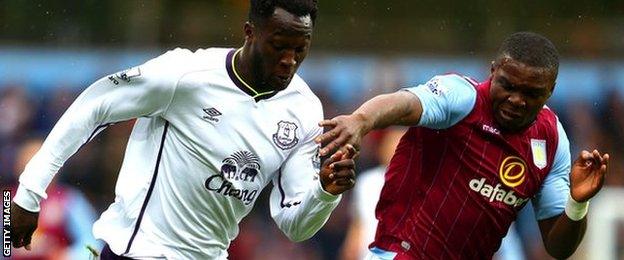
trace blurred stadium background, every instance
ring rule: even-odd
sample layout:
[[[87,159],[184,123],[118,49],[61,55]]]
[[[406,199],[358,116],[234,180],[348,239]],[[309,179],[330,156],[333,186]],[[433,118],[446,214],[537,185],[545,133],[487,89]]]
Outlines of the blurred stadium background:
[[[485,81],[489,70],[489,63],[502,39],[511,32],[527,30],[539,32],[550,38],[560,50],[562,61],[556,91],[549,105],[558,112],[572,142],[573,158],[581,148],[596,147],[611,154],[613,159],[605,190],[591,203],[590,226],[582,245],[573,259],[624,259],[624,191],[624,52],[624,2],[612,0],[586,1],[468,1],[430,0],[338,1],[324,0],[319,3],[320,9],[311,52],[299,71],[324,103],[326,117],[350,112],[365,100],[377,94],[424,82],[438,73],[457,72]],[[192,49],[219,46],[239,47],[242,43],[242,25],[246,20],[248,0],[178,1],[36,1],[0,0],[0,187],[14,187],[20,170],[19,153],[28,140],[44,137],[79,92],[100,77],[140,64],[170,48],[183,47]],[[338,259],[350,217],[350,197],[348,193],[321,232],[308,241],[296,244],[288,242],[272,222],[268,212],[267,191],[242,224],[241,232],[230,250],[232,259]],[[111,127],[69,161],[58,176],[58,181],[81,191],[99,215],[113,199],[113,189],[132,121]],[[546,258],[534,221],[518,224],[523,250],[528,259]],[[358,164],[360,171],[376,165],[374,137],[365,142]]]

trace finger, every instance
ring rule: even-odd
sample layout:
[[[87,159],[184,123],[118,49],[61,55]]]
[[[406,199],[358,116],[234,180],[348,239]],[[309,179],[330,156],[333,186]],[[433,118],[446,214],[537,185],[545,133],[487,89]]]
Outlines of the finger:
[[[609,156],[610,157],[608,153],[605,153],[602,157],[601,164],[606,165],[608,165],[609,160]]]
[[[351,144],[346,144],[344,147],[345,153],[343,157],[342,156],[342,160],[351,159],[355,157],[355,156],[358,152],[356,148]]]
[[[351,169],[355,168],[355,163],[353,159],[345,159],[347,160],[342,160],[335,162],[333,162],[330,166],[331,169],[335,169],[339,170],[344,169]]]
[[[319,144],[323,144],[328,142],[327,141],[332,139],[332,138],[340,131],[334,128],[332,129],[327,131],[321,134],[315,138],[315,142]]]
[[[334,151],[336,150],[343,145],[346,141],[346,137],[340,136],[339,137],[334,139],[333,141],[321,148],[319,152],[321,156],[324,156],[328,154],[332,151]]]
[[[602,157],[598,150],[594,149],[596,150],[593,150],[592,155],[593,159],[597,162],[600,163],[602,161]]]
[[[30,251],[31,249],[31,242],[32,236],[34,232],[34,230],[30,232],[24,237],[24,241],[25,249]]]
[[[580,155],[579,158],[578,163],[582,165],[580,166],[587,167],[591,167],[593,164],[593,153],[590,152],[586,150],[583,150]]]
[[[321,121],[320,121],[318,125],[321,127],[335,127],[337,123],[334,119],[326,119]]]
[[[355,184],[355,180],[353,179],[339,179],[334,182],[334,183],[339,186],[353,187]]]
[[[315,142],[320,144],[325,143],[328,141],[326,140],[330,140],[339,134],[340,130],[335,128],[333,128],[323,133],[316,138],[315,137]]]
[[[15,237],[15,238],[12,242],[14,248],[21,248],[23,246],[23,242],[21,241],[23,241],[21,237]]]
[[[338,171],[334,173],[334,178],[337,179],[342,179],[355,178],[355,171],[352,169],[346,169],[344,170]]]
[[[330,165],[333,165],[331,164],[338,161],[343,155],[343,151],[339,151],[341,150],[337,151],[333,154],[327,159],[323,162],[323,166],[329,166],[329,168],[330,168],[334,167]]]

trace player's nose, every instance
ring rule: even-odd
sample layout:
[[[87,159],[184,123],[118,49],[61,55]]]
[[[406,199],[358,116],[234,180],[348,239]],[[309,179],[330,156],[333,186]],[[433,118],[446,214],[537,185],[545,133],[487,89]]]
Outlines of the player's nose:
[[[280,65],[288,67],[294,67],[297,63],[296,59],[295,58],[295,51],[293,50],[287,50],[281,55],[280,60]]]
[[[513,93],[508,96],[507,101],[515,107],[522,107],[526,106],[526,102],[523,96],[519,93]]]

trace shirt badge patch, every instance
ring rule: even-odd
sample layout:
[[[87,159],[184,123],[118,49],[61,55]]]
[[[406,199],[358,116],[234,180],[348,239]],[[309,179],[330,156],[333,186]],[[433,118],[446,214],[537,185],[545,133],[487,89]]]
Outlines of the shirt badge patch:
[[[131,82],[133,78],[140,77],[141,75],[141,71],[139,67],[135,67],[128,69],[109,76],[108,78],[113,84],[118,85],[119,85],[121,80],[127,83]]]
[[[537,139],[531,139],[531,144],[532,156],[534,164],[540,169],[542,169],[547,166],[546,149],[546,142],[545,140]]]
[[[293,148],[298,142],[298,139],[296,135],[296,130],[298,127],[297,125],[291,122],[281,121],[277,124],[278,128],[276,133],[272,136],[273,141],[280,149],[285,150]]]
[[[440,84],[439,80],[438,78],[434,78],[430,80],[425,84],[430,92],[437,96],[440,96],[448,92],[448,88],[445,86]]]

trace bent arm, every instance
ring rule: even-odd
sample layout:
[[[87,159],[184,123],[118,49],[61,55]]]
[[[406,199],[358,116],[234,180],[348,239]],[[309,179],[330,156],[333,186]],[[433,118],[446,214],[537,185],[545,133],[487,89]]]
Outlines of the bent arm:
[[[321,150],[321,155],[325,155],[341,147],[346,144],[350,144],[357,148],[365,135],[373,129],[380,129],[393,125],[420,126],[435,129],[444,129],[452,126],[468,115],[473,108],[476,101],[476,88],[462,77],[457,75],[445,75],[435,77],[425,84],[388,94],[379,95],[366,102],[350,115],[339,116],[329,120],[323,120],[319,124],[324,127],[333,128],[314,140],[318,143],[325,144]]]
[[[560,122],[557,120],[557,130],[559,139],[552,168],[545,180],[539,193],[533,200],[536,216],[546,251],[552,256],[559,259],[566,258],[572,255],[583,238],[587,225],[587,221],[585,215],[587,209],[585,204],[575,202],[571,197],[570,186],[570,172],[575,170],[571,167],[570,143]],[[586,210],[580,213],[570,209],[580,209],[579,208]]]
[[[401,125],[410,126],[418,124],[423,112],[423,108],[419,97],[407,91],[400,91],[393,93],[380,95],[368,100],[352,113],[355,116],[364,122],[365,130],[364,134],[374,129],[379,129],[394,125]]]
[[[311,140],[322,132],[321,127],[316,127],[305,139],[302,145],[292,152],[273,179],[273,187],[270,197],[270,211],[272,217],[282,232],[292,241],[298,242],[313,237],[327,221],[331,213],[339,203],[342,195],[332,195],[323,189],[319,178],[320,162],[317,152],[318,146]]]

